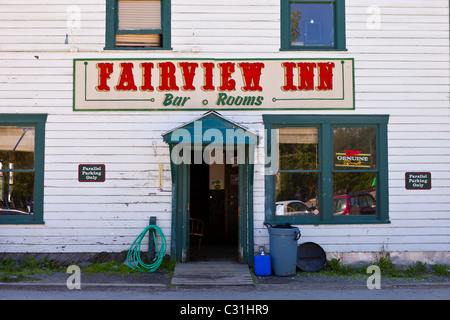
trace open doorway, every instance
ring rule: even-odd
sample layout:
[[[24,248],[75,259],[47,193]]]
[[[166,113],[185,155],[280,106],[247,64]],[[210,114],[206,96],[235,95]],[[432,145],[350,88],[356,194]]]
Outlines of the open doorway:
[[[192,207],[191,200],[195,202],[196,196],[190,197],[191,189],[196,190],[195,181],[202,185],[200,181],[204,181],[195,172],[191,175],[191,162],[184,160],[184,151],[191,153],[192,144],[202,142],[203,152],[212,140],[204,138],[211,134],[210,129],[214,129],[214,137],[225,137],[223,141],[229,141],[224,145],[230,153],[230,141],[233,141],[236,152],[240,160],[238,165],[231,165],[232,169],[224,173],[224,181],[233,179],[235,188],[234,194],[238,194],[235,201],[230,201],[233,190],[232,188],[225,196],[224,205],[229,206],[224,217],[228,222],[223,227],[229,230],[224,233],[229,235],[225,243],[233,246],[233,241],[237,242],[237,261],[241,263],[252,265],[254,253],[253,206],[253,185],[255,150],[260,138],[247,128],[231,120],[227,119],[212,109],[200,117],[168,131],[162,135],[165,142],[169,144],[172,185],[171,252],[171,256],[182,262],[187,262],[190,257],[189,221],[190,212]],[[194,211],[193,216],[205,216],[209,218],[209,198],[207,202],[208,214]],[[207,178],[204,172],[203,176],[208,182],[208,191],[209,189],[209,171]],[[209,191],[202,193],[209,196]],[[206,203],[200,207],[206,208]],[[237,221],[233,227],[232,221]],[[191,188],[191,180],[194,184]],[[223,169],[228,170],[226,165]],[[207,244],[209,239],[205,239]]]
[[[230,161],[225,161],[225,153],[224,151],[222,163],[216,163],[208,164],[203,161],[201,164],[190,164],[190,218],[199,219],[204,223],[204,234],[199,247],[195,237],[190,238],[189,255],[189,261],[221,260],[238,261],[239,229],[238,201],[239,197],[239,169],[238,164],[229,164]]]

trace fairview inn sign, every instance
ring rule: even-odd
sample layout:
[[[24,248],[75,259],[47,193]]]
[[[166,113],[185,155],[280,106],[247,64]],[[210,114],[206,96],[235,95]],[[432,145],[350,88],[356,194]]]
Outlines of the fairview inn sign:
[[[269,59],[265,60],[229,59],[176,59],[170,60],[148,59],[74,59],[74,111],[119,110],[298,110],[354,109],[354,59]]]

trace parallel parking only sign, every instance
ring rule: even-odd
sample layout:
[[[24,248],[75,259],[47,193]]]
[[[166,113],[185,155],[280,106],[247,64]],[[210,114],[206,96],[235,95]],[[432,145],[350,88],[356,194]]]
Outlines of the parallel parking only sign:
[[[78,167],[78,181],[81,182],[104,182],[105,180],[105,165],[103,164],[80,164]]]
[[[191,59],[187,60],[177,59],[169,60],[147,59],[108,59],[104,60],[94,59],[74,59],[74,111],[114,110],[294,110],[354,109],[354,60],[350,58],[343,59],[275,59],[259,60]]]
[[[405,188],[409,190],[417,189],[422,190],[427,190],[431,189],[431,173],[429,172],[409,172],[405,173]]]

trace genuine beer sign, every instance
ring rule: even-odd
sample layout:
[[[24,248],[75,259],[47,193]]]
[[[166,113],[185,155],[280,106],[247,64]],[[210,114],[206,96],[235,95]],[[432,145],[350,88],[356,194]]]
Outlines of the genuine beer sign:
[[[114,110],[268,110],[354,109],[354,92],[353,59],[298,59],[244,60],[167,60],[141,59],[109,60],[89,59],[74,59],[74,111]]]

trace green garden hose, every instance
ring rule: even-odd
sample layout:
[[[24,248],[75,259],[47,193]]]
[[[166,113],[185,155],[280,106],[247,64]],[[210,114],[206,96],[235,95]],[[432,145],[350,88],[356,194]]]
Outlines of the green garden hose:
[[[142,272],[153,272],[157,270],[161,264],[163,258],[166,251],[166,240],[164,235],[162,231],[158,226],[154,225],[150,225],[144,229],[144,230],[136,239],[131,246],[128,252],[127,257],[127,263],[129,267],[135,270]],[[153,234],[153,240],[156,247],[156,233],[158,233],[161,239],[161,244],[159,249],[154,260],[149,264],[144,263],[141,259],[140,249],[142,240],[143,240],[147,232],[149,232],[153,229],[157,232],[152,232],[149,234]]]

